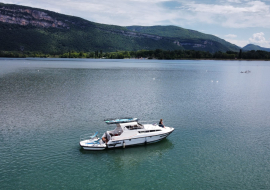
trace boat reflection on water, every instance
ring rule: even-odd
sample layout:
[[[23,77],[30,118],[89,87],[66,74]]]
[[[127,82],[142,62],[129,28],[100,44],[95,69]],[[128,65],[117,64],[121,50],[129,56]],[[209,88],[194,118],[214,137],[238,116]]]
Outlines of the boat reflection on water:
[[[88,151],[81,148],[80,151],[83,154],[91,155],[92,159],[97,159],[106,160],[109,162],[105,162],[115,169],[115,167],[119,168],[124,167],[131,167],[136,165],[140,163],[148,161],[152,159],[158,159],[158,157],[162,157],[166,152],[174,147],[173,143],[168,139],[165,139],[161,141],[153,144],[138,146],[131,147],[127,149],[120,148],[116,149],[107,149],[103,151]]]

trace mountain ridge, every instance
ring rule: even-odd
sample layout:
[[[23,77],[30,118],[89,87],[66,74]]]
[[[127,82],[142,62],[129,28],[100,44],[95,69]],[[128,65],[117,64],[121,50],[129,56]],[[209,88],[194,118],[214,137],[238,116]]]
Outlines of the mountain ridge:
[[[121,51],[135,51],[143,49],[150,50],[158,49],[169,50],[193,50],[208,51],[212,53],[218,51],[239,51],[239,47],[215,36],[173,26],[152,26],[151,31],[144,30],[148,27],[141,26],[129,26],[125,27],[114,25],[101,24],[89,21],[78,17],[56,13],[52,11],[24,6],[11,4],[6,4],[0,3],[0,42],[0,51],[38,51],[52,53],[60,53],[72,51],[88,51],[103,50],[104,52]],[[138,31],[138,27],[141,27],[144,31]]]
[[[256,51],[260,50],[261,51],[265,51],[270,52],[270,48],[266,48],[256,45],[252,44],[248,44],[242,48],[242,51],[250,51],[255,50]]]
[[[185,47],[185,49],[190,50],[195,47],[204,47],[208,44],[214,45],[211,42],[215,41],[220,43],[221,44],[230,48],[230,50],[235,50],[239,51],[241,47],[239,47],[213,35],[209,34],[205,34],[194,30],[188,29],[184,29],[184,28],[171,25],[165,26],[158,25],[156,26],[127,26],[126,28],[133,31],[137,31],[145,33],[153,34],[170,37],[175,39],[175,41]]]

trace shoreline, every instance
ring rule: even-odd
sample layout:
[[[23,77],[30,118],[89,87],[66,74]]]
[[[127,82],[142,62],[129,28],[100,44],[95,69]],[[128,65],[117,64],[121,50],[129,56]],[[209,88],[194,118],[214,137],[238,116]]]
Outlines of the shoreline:
[[[266,59],[202,59],[204,58],[200,59],[185,58],[181,59],[157,59],[139,58],[126,58],[122,59],[100,58],[70,58],[52,57],[0,57],[0,61],[2,59],[36,59],[34,58],[43,59],[76,59],[85,59],[102,60],[122,60],[126,59],[143,60],[169,60],[173,61],[180,60],[205,60],[222,61],[270,61],[270,59],[264,60]]]

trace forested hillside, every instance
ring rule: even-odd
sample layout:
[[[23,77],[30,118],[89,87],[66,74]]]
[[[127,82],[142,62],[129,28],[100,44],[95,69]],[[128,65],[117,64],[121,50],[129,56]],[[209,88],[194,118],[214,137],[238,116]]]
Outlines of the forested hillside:
[[[126,28],[130,30],[139,32],[144,33],[156,35],[170,37],[175,39],[175,41],[179,42],[185,49],[190,50],[196,50],[213,52],[220,51],[234,51],[238,52],[240,48],[241,47],[239,47],[224,40],[213,35],[206,34],[193,30],[185,29],[180,27],[174,26],[127,26]]]
[[[251,44],[249,44],[242,48],[243,51],[249,51],[253,50],[257,51],[257,50],[270,52],[270,48],[264,48],[257,45]]]
[[[40,52],[54,54],[61,54],[72,51],[81,52],[87,52],[100,51],[107,52],[124,51],[151,50],[159,49],[166,50],[190,50],[203,51],[213,53],[219,51],[225,52],[228,51],[239,51],[238,47],[214,36],[201,33],[172,26],[141,27],[140,31],[137,27],[123,27],[119,26],[94,23],[77,17],[61,14],[46,10],[16,5],[0,3],[0,51]]]

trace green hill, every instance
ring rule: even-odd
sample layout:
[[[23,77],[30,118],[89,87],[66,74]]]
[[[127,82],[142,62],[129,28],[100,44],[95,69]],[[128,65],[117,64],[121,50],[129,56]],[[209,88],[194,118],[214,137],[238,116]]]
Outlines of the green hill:
[[[249,44],[242,48],[242,51],[251,51],[253,50],[257,51],[258,50],[270,52],[270,48],[264,48],[257,45],[251,44]]]
[[[190,50],[194,49],[195,50],[203,50],[205,49],[210,52],[223,51],[223,52],[228,51],[239,51],[240,49],[241,48],[224,40],[213,35],[205,34],[197,31],[186,29],[180,27],[174,26],[127,26],[126,28],[130,30],[139,32],[144,33],[156,35],[169,37],[174,39],[180,42],[185,49]]]
[[[10,4],[6,4],[0,3],[0,51],[31,51],[55,54],[61,54],[68,51],[87,52],[101,50],[104,52],[125,51],[134,51],[143,49],[148,50],[160,49],[167,50],[192,50],[190,49],[208,51],[212,53],[218,51],[238,51],[238,47],[212,35],[208,35],[202,33],[173,26],[164,26],[142,27],[138,26],[124,27],[119,26],[94,23],[81,18],[57,13],[51,11],[29,7]]]

